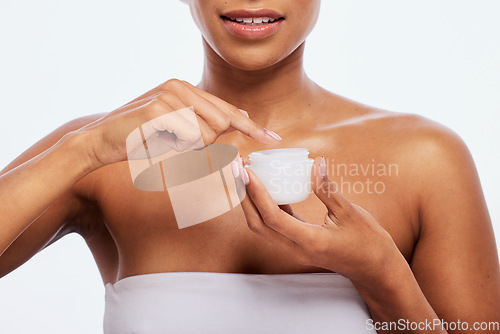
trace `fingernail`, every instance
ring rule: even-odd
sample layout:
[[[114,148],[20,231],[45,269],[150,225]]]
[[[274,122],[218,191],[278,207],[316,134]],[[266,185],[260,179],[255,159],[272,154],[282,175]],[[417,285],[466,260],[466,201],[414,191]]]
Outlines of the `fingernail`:
[[[231,167],[234,178],[237,178],[239,175],[239,170],[238,163],[236,161],[232,161],[231,163]]]
[[[243,167],[241,168],[242,172],[242,179],[246,186],[249,182],[249,176],[245,167]]]
[[[319,167],[321,176],[324,177],[328,176],[327,175],[326,167],[326,163],[324,157],[325,156],[321,156]]]
[[[268,136],[277,141],[280,141],[282,139],[279,135],[272,131],[264,128],[265,131]]]

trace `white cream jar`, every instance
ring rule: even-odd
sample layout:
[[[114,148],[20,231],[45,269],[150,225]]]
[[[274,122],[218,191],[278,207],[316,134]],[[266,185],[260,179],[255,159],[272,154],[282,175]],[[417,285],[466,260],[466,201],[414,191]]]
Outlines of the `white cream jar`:
[[[311,190],[311,171],[313,159],[308,158],[309,151],[305,148],[283,148],[252,152],[249,155],[249,165],[245,166],[253,171],[263,183],[266,189],[277,204],[288,204],[300,202],[307,198]]]

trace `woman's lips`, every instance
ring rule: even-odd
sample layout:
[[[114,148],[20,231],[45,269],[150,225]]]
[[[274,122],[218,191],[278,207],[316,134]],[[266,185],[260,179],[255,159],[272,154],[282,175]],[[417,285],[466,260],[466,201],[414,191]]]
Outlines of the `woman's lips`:
[[[229,32],[238,37],[246,39],[262,39],[270,36],[276,33],[279,29],[284,19],[280,14],[271,10],[259,9],[257,10],[238,10],[225,13],[221,16],[225,27]]]
[[[278,31],[283,20],[278,20],[271,23],[249,24],[245,23],[241,23],[229,20],[230,19],[223,18],[224,21],[224,25],[229,32],[239,37],[247,39],[262,39],[272,35]]]

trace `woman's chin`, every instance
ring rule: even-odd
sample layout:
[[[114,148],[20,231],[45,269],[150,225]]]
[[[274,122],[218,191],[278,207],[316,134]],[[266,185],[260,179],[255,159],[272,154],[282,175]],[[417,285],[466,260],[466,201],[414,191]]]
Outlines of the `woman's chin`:
[[[209,40],[204,39],[204,45],[206,54],[211,61],[219,62],[221,61],[237,69],[248,71],[256,71],[265,69],[271,67],[276,64],[285,59],[293,53],[293,50],[288,50],[285,45],[281,45],[278,43],[263,45],[259,45],[228,43],[215,43],[209,39]]]
[[[229,47],[228,45],[218,49],[216,53],[224,62],[237,69],[249,71],[256,71],[269,68],[285,60],[293,61],[295,59],[300,58],[293,56],[302,54],[300,46],[304,43],[298,43],[292,47],[289,45],[281,45],[277,43],[272,44],[274,45],[256,46],[249,45]]]
[[[260,55],[247,54],[243,55],[228,55],[223,58],[227,63],[233,67],[241,70],[250,71],[256,71],[265,69],[271,67],[277,63],[282,59],[279,57],[272,57],[269,55],[266,56]]]

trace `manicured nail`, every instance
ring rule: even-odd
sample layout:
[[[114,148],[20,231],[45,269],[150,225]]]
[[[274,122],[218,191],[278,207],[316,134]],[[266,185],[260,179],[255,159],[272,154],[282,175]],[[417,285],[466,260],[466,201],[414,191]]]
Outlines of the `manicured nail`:
[[[237,178],[239,175],[239,169],[238,162],[234,161],[231,162],[231,167],[234,178]]]
[[[277,141],[280,141],[282,139],[279,135],[272,131],[264,128],[264,129],[266,133],[266,135],[267,135],[271,138]]]
[[[242,172],[242,179],[246,186],[249,182],[249,176],[247,172],[245,167],[243,167],[241,168]]]
[[[320,161],[319,167],[321,176],[324,177],[326,177],[327,176],[326,165],[325,161],[324,156],[321,156]]]

